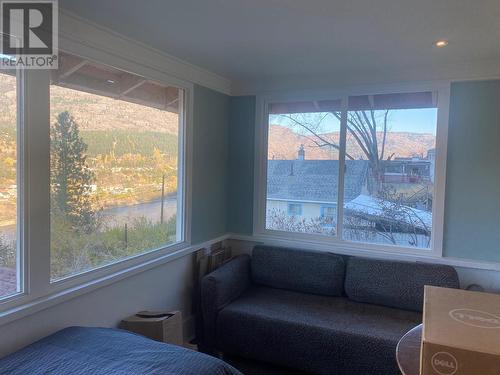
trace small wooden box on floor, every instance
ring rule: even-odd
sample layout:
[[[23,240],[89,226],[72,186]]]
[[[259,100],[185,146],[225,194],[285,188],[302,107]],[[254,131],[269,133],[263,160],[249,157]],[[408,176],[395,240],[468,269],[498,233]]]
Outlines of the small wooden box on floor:
[[[425,291],[421,359],[421,375],[500,375],[500,295],[426,286]]]
[[[164,312],[153,312],[143,311],[122,320],[120,324],[120,328],[142,335],[154,340],[182,346],[183,344],[182,315],[180,311]]]

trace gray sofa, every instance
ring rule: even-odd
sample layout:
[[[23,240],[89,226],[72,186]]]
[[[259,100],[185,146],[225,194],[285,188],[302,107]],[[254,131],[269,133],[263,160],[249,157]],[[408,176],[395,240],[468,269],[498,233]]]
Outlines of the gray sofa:
[[[203,341],[200,347],[211,354],[225,354],[287,367],[309,373],[320,374],[399,374],[395,358],[395,351],[398,340],[410,329],[421,322],[424,284],[455,288],[459,287],[458,277],[453,267],[420,263],[400,262],[341,256],[325,252],[316,252],[274,247],[256,246],[251,257],[246,255],[236,257],[203,279],[201,289],[201,306],[203,318]]]

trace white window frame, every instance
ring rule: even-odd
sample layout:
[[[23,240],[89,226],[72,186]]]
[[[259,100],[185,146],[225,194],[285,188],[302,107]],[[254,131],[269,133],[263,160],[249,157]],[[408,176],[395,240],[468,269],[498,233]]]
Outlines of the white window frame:
[[[176,222],[176,242],[172,244],[167,244],[157,249],[144,250],[134,255],[114,260],[113,262],[75,273],[56,280],[51,280],[51,284],[56,286],[55,289],[64,288],[70,285],[76,285],[93,280],[99,276],[96,275],[105,275],[110,272],[109,269],[115,268],[119,271],[122,267],[121,264],[127,264],[127,267],[136,265],[147,260],[154,259],[158,254],[162,255],[185,247],[190,244],[190,235],[188,222],[189,216],[186,209],[188,195],[184,189],[187,184],[186,177],[189,173],[186,170],[188,166],[185,159],[187,145],[186,128],[187,130],[186,113],[186,97],[191,97],[191,85],[186,85],[172,84],[169,77],[165,77],[161,79],[154,79],[136,70],[132,71],[128,70],[127,72],[139,75],[144,78],[166,86],[175,87],[181,89],[179,100],[179,109],[178,152],[178,184],[177,189],[178,193],[177,212],[177,218],[182,218]],[[100,65],[106,65],[124,72],[124,70],[89,57],[65,51],[63,51]]]
[[[442,258],[443,246],[444,212],[445,198],[446,163],[449,114],[450,90],[450,81],[439,81],[396,85],[385,85],[350,88],[335,90],[307,91],[265,94],[257,96],[255,134],[254,200],[254,211],[253,234],[254,238],[273,243],[277,243],[303,246],[320,250],[336,251],[346,254],[368,254],[390,258],[405,255],[418,258]],[[433,223],[431,237],[431,245],[429,249],[415,248],[387,244],[378,244],[348,241],[342,239],[342,232],[334,236],[287,232],[276,230],[266,229],[267,162],[268,132],[268,108],[270,103],[323,100],[341,100],[342,116],[340,135],[341,145],[339,162],[338,201],[342,204],[337,204],[338,228],[342,229],[341,219],[343,215],[343,187],[345,151],[346,124],[347,100],[348,96],[419,92],[428,91],[437,93],[437,105],[438,111],[436,137],[436,157],[433,208]]]
[[[89,60],[104,65],[141,76],[156,83],[181,89],[183,94],[180,100],[184,110],[179,113],[180,117],[178,167],[178,190],[177,217],[182,219],[177,221],[177,242],[157,249],[151,250],[51,282],[50,275],[50,124],[50,70],[24,70],[18,80],[18,155],[18,181],[21,185],[18,189],[18,279],[22,287],[20,293],[0,299],[0,325],[20,318],[47,307],[169,261],[194,251],[202,245],[191,246],[191,219],[192,141],[193,83],[173,77],[157,67],[147,56],[137,62],[132,56],[143,56],[152,51],[140,45],[125,44],[122,55],[94,46],[86,41],[60,35],[60,50]],[[118,38],[124,40],[111,34],[110,38]]]
[[[16,204],[16,250],[16,287],[17,291],[15,293],[0,297],[0,302],[4,301],[7,302],[18,299],[21,296],[26,293],[27,286],[26,279],[29,270],[27,266],[25,246],[27,239],[26,223],[19,218],[27,216],[27,211],[25,202],[27,197],[25,186],[25,182],[27,179],[27,174],[26,161],[27,157],[26,144],[26,132],[24,129],[24,102],[23,98],[25,90],[25,72],[22,70],[16,70],[16,155],[17,159],[16,166],[16,185],[17,189]]]

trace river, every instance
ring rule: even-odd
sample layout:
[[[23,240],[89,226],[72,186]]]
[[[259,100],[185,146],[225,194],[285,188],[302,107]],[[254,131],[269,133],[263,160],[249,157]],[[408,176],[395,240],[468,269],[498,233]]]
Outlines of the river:
[[[106,209],[100,212],[103,218],[104,226],[108,228],[125,225],[125,223],[131,224],[133,220],[141,217],[145,217],[155,223],[160,222],[161,214],[161,199],[133,205],[119,206]],[[167,197],[164,201],[164,222],[176,214],[177,206],[177,197]],[[8,225],[6,226],[0,227],[0,234],[10,241],[14,240],[16,235],[15,225]]]
[[[145,217],[155,223],[160,222],[161,216],[161,199],[149,202],[125,206],[119,206],[103,210],[101,214],[106,227],[122,226],[126,223],[130,224],[133,220],[141,217]],[[170,197],[164,199],[164,222],[176,214],[177,206],[177,197]]]

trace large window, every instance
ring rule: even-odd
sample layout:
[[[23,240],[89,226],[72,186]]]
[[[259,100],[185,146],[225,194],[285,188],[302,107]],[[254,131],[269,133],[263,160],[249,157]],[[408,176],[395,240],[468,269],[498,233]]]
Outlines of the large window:
[[[0,70],[0,313],[0,321],[9,320],[20,308],[30,308],[39,302],[48,303],[47,295],[59,297],[106,282],[110,277],[115,280],[168,259],[171,254],[187,251],[189,245],[188,204],[189,165],[186,169],[190,136],[185,102],[190,103],[192,84],[169,76],[145,63],[140,64],[98,51],[88,50],[87,54],[123,69],[59,51],[59,68],[55,70],[26,69],[19,72],[5,69]]]
[[[339,154],[340,116],[340,101],[309,103],[270,104],[269,108],[268,141],[266,223],[266,229],[290,232],[311,233],[332,236],[336,236],[336,228],[331,225],[325,225],[325,220],[321,216],[321,206],[326,205],[337,205]],[[286,200],[295,200],[294,206],[301,208],[300,215],[294,210],[286,209]],[[329,147],[328,142],[335,143],[336,147]]]
[[[51,279],[59,279],[174,243],[182,240],[182,226],[177,224],[182,220],[181,173],[182,163],[179,159],[182,124],[182,90],[158,84],[141,77],[87,61],[74,56],[62,54],[59,72],[53,74],[50,97],[51,257]]]
[[[58,69],[9,68],[7,63],[0,67],[0,324],[4,324],[18,317],[162,264],[191,251],[190,234],[191,129],[194,85],[182,70],[182,64],[134,42],[87,25],[67,20],[57,51]],[[208,76],[199,78],[204,82],[212,82]],[[0,54],[5,63],[10,57]],[[101,48],[104,42],[109,48]]]
[[[273,103],[267,104],[267,177],[265,207],[265,230],[322,235],[338,240],[370,244],[425,249],[432,248],[433,228],[433,207],[435,202],[437,129],[438,116],[437,93],[430,92],[352,96],[339,100],[329,100]],[[300,218],[283,209],[282,202],[292,199],[304,207]]]
[[[18,232],[18,191],[18,155],[19,149],[17,125],[17,81],[15,71],[8,74],[4,71],[0,71],[0,299],[20,291],[19,271],[20,267]]]

